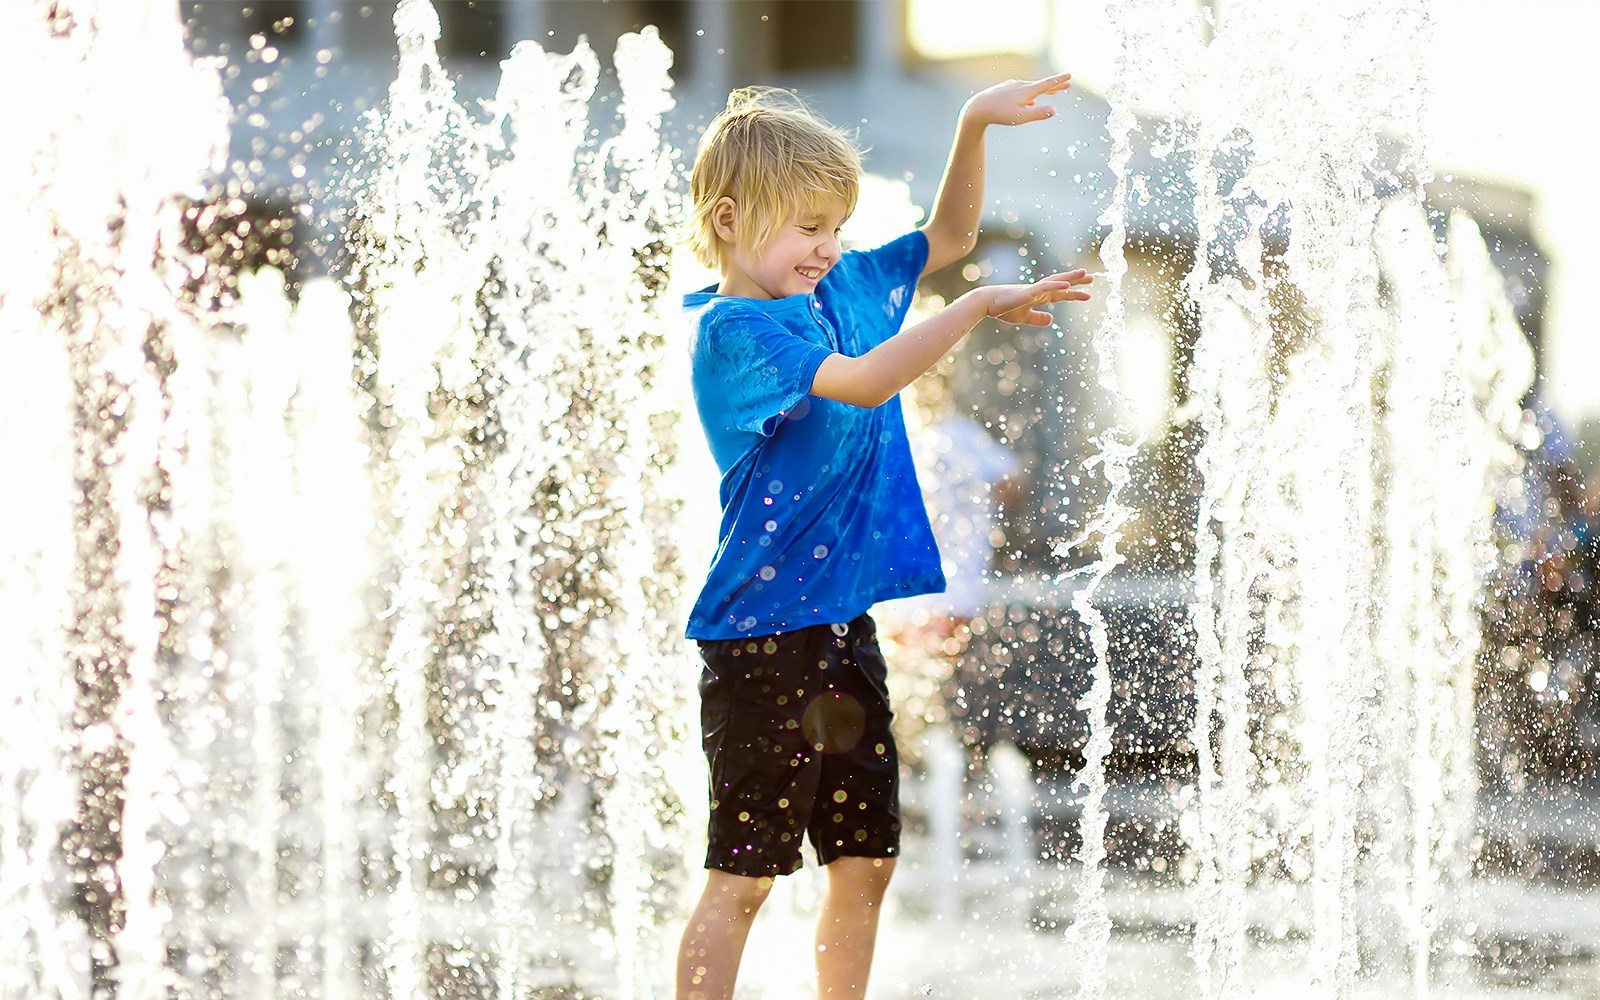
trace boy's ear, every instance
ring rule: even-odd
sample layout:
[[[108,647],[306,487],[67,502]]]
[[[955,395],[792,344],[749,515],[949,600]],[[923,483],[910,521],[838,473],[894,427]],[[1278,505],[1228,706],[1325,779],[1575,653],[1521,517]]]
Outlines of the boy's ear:
[[[715,232],[719,239],[728,244],[733,244],[737,242],[736,236],[737,206],[731,197],[723,196],[714,204],[711,214],[711,221]]]

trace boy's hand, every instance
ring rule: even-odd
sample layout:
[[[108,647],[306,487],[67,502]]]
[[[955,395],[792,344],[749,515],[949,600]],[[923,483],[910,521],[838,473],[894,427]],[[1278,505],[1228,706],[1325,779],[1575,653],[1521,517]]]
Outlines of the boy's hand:
[[[961,114],[963,123],[983,127],[991,124],[1014,125],[1046,119],[1054,116],[1055,110],[1051,105],[1036,105],[1036,99],[1044,95],[1062,93],[1070,87],[1070,72],[1037,80],[1009,80],[986,89],[971,97],[963,107]]]
[[[928,237],[929,251],[923,274],[934,272],[968,255],[976,245],[984,188],[985,133],[989,125],[1015,125],[1052,118],[1056,112],[1052,106],[1035,104],[1038,98],[1068,90],[1071,74],[1061,74],[1035,81],[1010,80],[976,93],[962,107],[950,156],[941,181],[932,214],[921,230]]]
[[[1015,325],[1049,326],[1054,320],[1052,315],[1038,307],[1055,302],[1089,300],[1090,292],[1074,287],[1091,283],[1093,278],[1084,268],[1073,271],[1054,274],[1033,284],[993,285],[978,289],[976,293],[984,295],[987,315]]]

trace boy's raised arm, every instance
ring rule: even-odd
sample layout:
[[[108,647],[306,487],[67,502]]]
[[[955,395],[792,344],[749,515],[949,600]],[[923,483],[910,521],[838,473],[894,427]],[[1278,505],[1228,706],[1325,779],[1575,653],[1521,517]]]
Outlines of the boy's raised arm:
[[[1016,125],[1051,118],[1056,113],[1052,106],[1035,104],[1038,97],[1063,92],[1070,87],[1070,73],[1035,80],[1009,80],[980,92],[968,100],[961,110],[950,154],[930,219],[921,229],[929,241],[929,256],[922,274],[931,273],[965,257],[975,246],[982,209],[985,164],[984,133],[989,124]]]

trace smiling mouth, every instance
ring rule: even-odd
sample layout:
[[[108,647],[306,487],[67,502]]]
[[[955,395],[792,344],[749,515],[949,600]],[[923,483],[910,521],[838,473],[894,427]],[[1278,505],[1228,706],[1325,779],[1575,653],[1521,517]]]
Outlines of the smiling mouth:
[[[818,280],[824,272],[824,269],[797,267],[795,271],[809,280]]]

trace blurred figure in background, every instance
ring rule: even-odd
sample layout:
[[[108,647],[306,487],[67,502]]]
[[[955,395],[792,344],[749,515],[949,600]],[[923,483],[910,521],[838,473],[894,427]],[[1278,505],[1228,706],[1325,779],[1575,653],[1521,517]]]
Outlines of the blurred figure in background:
[[[1496,530],[1501,557],[1485,601],[1483,654],[1478,692],[1481,768],[1490,786],[1520,793],[1531,779],[1595,777],[1600,765],[1600,564],[1600,494],[1585,484],[1571,438],[1536,391],[1525,404],[1522,475],[1513,479],[1497,507]]]
[[[928,421],[913,432],[913,449],[947,584],[945,592],[886,602],[875,611],[890,639],[904,652],[903,661],[916,667],[901,679],[908,719],[904,720],[904,731],[946,721],[955,669],[971,641],[971,620],[984,614],[993,601],[995,552],[1002,536],[998,524],[999,505],[1016,503],[1025,489],[1020,459],[997,440],[974,418],[956,410],[944,386],[936,386],[917,400],[927,406]],[[907,743],[914,743],[914,732],[902,731]]]

